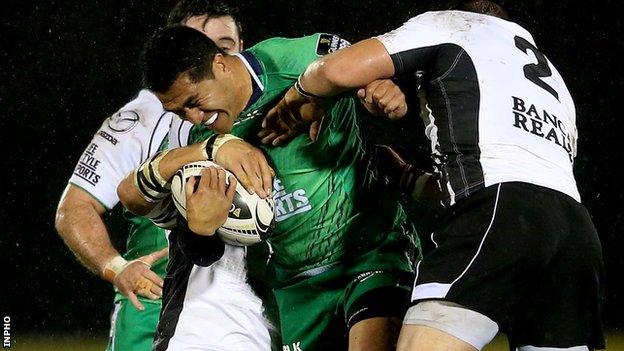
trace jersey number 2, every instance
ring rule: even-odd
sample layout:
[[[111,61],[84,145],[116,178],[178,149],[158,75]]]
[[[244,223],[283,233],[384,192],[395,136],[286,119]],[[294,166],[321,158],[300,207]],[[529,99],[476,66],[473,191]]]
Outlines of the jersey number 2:
[[[532,51],[538,60],[538,64],[528,64],[523,67],[525,77],[532,82],[550,93],[558,100],[559,99],[558,92],[540,78],[552,76],[552,72],[549,66],[546,58],[532,43],[521,37],[515,35],[515,46],[528,55],[528,50]]]

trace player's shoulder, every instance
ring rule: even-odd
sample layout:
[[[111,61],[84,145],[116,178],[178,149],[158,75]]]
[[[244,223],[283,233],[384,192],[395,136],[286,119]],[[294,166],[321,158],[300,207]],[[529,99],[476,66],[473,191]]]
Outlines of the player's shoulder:
[[[479,45],[485,42],[490,42],[508,36],[521,36],[534,43],[533,38],[527,30],[517,23],[489,15],[465,11],[453,10],[447,10],[443,11],[429,11],[412,18],[407,21],[398,31],[403,32],[404,36],[410,33],[428,42],[445,43],[453,43],[463,46]]]
[[[103,121],[102,125],[94,137],[93,142],[99,145],[101,152],[108,152],[111,158],[113,154],[120,155],[126,153],[134,153],[137,149],[142,154],[141,159],[148,157],[165,145],[173,114],[164,110],[158,98],[148,90],[141,90],[133,99]]]
[[[166,112],[158,98],[153,93],[148,90],[144,89],[137,94],[134,99],[129,102],[113,114],[107,120],[107,125],[113,132],[122,133],[128,132],[138,126],[148,129],[152,129],[157,126],[163,123],[163,119],[170,119],[170,113]]]
[[[463,31],[465,32],[485,26],[495,26],[514,31],[518,30],[523,31],[527,31],[522,26],[515,22],[489,15],[466,11],[452,10],[445,10],[443,11],[430,11],[423,13],[408,20],[406,24],[422,25],[429,26],[438,30],[445,29],[456,31]]]
[[[405,23],[417,23],[430,24],[435,26],[458,27],[463,27],[468,23],[487,23],[491,21],[499,22],[497,21],[513,23],[496,17],[473,12],[456,10],[445,10],[441,11],[427,11],[410,19]]]
[[[322,56],[350,45],[348,41],[335,34],[327,33],[315,33],[305,36],[292,38],[284,37],[275,37],[267,39],[253,46],[249,51],[268,55],[280,55],[284,54],[290,56],[299,53],[303,53],[306,55],[313,53],[318,56]]]

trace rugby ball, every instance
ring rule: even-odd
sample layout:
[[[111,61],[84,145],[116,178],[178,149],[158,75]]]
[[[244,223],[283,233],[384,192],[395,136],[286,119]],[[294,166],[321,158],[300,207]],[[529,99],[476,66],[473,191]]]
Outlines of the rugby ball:
[[[232,205],[229,211],[227,221],[216,231],[223,241],[229,244],[241,246],[246,246],[254,244],[266,239],[274,226],[274,202],[272,198],[261,199],[258,195],[249,193],[238,181]],[[222,168],[215,163],[208,161],[200,161],[187,164],[184,166],[174,175],[171,185],[171,189],[173,201],[176,207],[182,216],[186,219],[186,202],[185,187],[188,179],[192,176],[200,177],[203,169],[210,166]],[[227,178],[233,174],[226,170]]]

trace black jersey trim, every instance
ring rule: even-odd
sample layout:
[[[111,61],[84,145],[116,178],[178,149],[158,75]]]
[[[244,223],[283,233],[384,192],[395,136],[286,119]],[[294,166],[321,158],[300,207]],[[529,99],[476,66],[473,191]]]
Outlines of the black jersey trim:
[[[162,113],[152,131],[152,132],[148,146],[147,151],[150,154],[146,155],[145,159],[151,155],[152,151],[152,143],[153,145],[155,135],[156,135],[164,116],[169,112],[164,111],[166,112]],[[162,140],[160,145],[158,146],[162,145]],[[159,150],[154,150],[157,151]]]
[[[182,312],[190,275],[194,264],[188,261],[181,250],[178,236],[180,233],[175,229],[169,236],[169,243],[170,247],[169,254],[169,260],[163,289],[162,308],[153,344],[153,351],[167,351],[169,343],[175,332],[180,316]]]
[[[424,83],[422,87],[426,93],[428,106],[431,110],[433,123],[437,128],[437,149],[433,151],[434,163],[441,180],[442,190],[445,194],[444,204],[448,206],[484,186],[483,168],[480,162],[479,135],[480,90],[476,68],[470,56],[461,46],[450,42],[438,45],[411,49],[393,54],[391,56],[396,72],[401,75],[414,74],[419,71],[424,71]]]
[[[205,237],[197,235],[189,231],[185,221],[180,221],[179,225],[169,236],[169,261],[165,278],[162,309],[153,346],[153,351],[167,351],[171,338],[175,336],[176,328],[183,311],[190,275],[195,264],[205,267],[210,265],[221,258],[225,249],[224,244],[216,235]]]

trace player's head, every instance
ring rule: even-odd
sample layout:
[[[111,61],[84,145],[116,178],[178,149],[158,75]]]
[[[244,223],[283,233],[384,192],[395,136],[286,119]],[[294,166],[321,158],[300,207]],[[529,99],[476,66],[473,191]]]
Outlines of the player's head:
[[[239,16],[239,12],[237,7],[225,1],[219,0],[182,0],[176,4],[169,14],[167,22],[169,26],[180,25],[184,25],[193,28],[202,32],[215,42],[222,49],[229,54],[240,52],[243,48],[242,31],[242,25]]]
[[[448,8],[453,9],[484,14],[493,16],[508,20],[509,16],[508,12],[503,8],[501,0],[496,1],[486,0],[451,0],[448,4]]]
[[[196,124],[203,124],[220,133],[226,133],[230,131],[235,120],[246,104],[244,84],[245,80],[240,69],[234,62],[239,60],[234,56],[228,55],[210,39],[198,31],[188,27],[178,25],[159,30],[147,41],[143,51],[143,78],[145,86],[156,94],[166,110],[176,113],[180,117]]]

